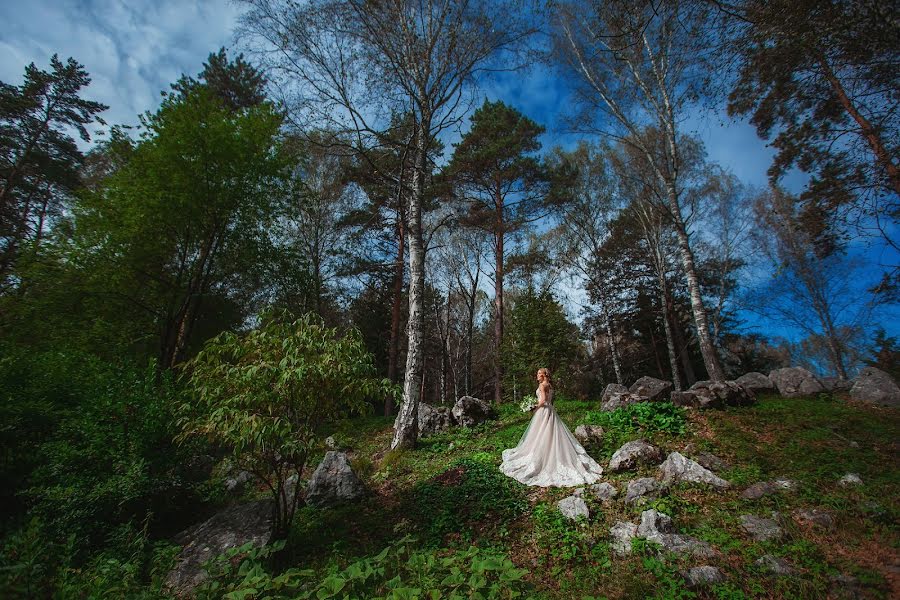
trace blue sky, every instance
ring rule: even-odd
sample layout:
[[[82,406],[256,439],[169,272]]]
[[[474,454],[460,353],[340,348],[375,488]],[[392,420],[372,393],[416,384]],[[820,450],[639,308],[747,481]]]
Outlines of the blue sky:
[[[53,52],[63,59],[72,56],[84,65],[94,80],[85,95],[110,106],[103,116],[108,123],[137,124],[137,114],[157,108],[161,92],[183,73],[195,75],[208,55],[222,46],[236,51],[233,31],[242,8],[229,0],[29,0],[4,3],[0,11],[5,26],[0,34],[0,81],[20,84],[25,65],[31,62],[45,69]],[[748,123],[731,120],[721,112],[699,111],[688,118],[684,127],[702,137],[710,159],[728,168],[745,183],[761,187],[766,185],[766,172],[773,154]],[[541,66],[527,72],[501,74],[484,79],[478,97],[504,100],[547,128],[543,145],[570,145],[576,140],[560,131],[559,115],[567,109],[567,91],[556,76]],[[900,258],[878,246],[861,243],[852,248],[869,266],[859,271],[858,284],[877,276],[877,262],[897,264]],[[750,325],[772,335],[795,337],[795,333],[778,322],[750,315]],[[881,312],[878,319],[894,335],[900,335],[900,312],[895,308]],[[785,181],[787,188],[797,190],[804,179],[796,173]]]

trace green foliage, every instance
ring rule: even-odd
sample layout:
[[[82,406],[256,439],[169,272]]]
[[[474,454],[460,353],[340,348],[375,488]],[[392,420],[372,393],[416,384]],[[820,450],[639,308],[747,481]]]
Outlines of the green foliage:
[[[431,545],[438,545],[448,534],[459,533],[465,540],[473,537],[473,528],[477,526],[481,535],[487,530],[497,530],[503,528],[527,509],[528,503],[524,495],[524,486],[500,472],[490,454],[482,453],[455,461],[446,471],[431,480],[420,483],[413,488],[409,500],[408,512],[419,524],[422,529],[425,542]]]
[[[301,486],[294,486],[294,495],[285,501],[284,491],[291,473],[300,474],[311,454],[318,448],[325,427],[350,414],[370,410],[369,397],[396,392],[387,380],[377,380],[371,358],[355,329],[340,337],[336,329],[327,328],[320,317],[310,313],[296,320],[270,312],[263,315],[261,326],[242,335],[225,332],[214,338],[185,367],[187,395],[180,407],[181,440],[204,436],[229,449],[237,463],[267,483],[276,502],[276,536],[285,533],[295,510]]]
[[[641,431],[650,433],[655,432],[663,432],[675,435],[683,435],[686,430],[686,410],[669,402],[641,402],[623,407],[610,412],[590,411],[585,415],[584,422],[589,424],[600,425],[608,429],[631,433]]]
[[[324,573],[318,574],[313,570],[292,568],[274,577],[267,569],[263,561],[284,547],[283,541],[261,548],[254,548],[249,544],[233,549],[207,564],[210,577],[198,590],[198,600],[218,598],[235,599],[262,597],[274,599],[341,599],[368,598],[374,600],[462,599],[467,598],[502,599],[522,597],[529,587],[522,580],[528,570],[516,568],[506,555],[493,550],[475,547],[450,551],[420,550],[414,537],[406,536],[389,545],[376,555],[354,560],[345,567],[332,563]]]
[[[611,565],[608,546],[604,544],[590,544],[583,520],[573,522],[563,515],[555,505],[540,503],[534,507],[532,514],[535,539],[538,545],[545,550],[552,563],[551,574],[557,578],[575,564],[591,563],[603,569],[609,569]]]
[[[509,393],[515,389],[520,396],[512,399],[517,402],[524,394],[533,393],[537,386],[535,375],[540,367],[549,368],[560,387],[555,392],[565,391],[568,369],[579,355],[580,348],[577,326],[569,321],[561,304],[546,290],[539,292],[529,288],[511,300],[511,308],[508,312],[501,355],[506,379],[505,388]]]
[[[632,543],[632,549],[634,553],[640,556],[643,567],[655,577],[655,583],[654,588],[656,592],[655,598],[661,600],[678,600],[696,598],[696,594],[688,589],[685,581],[671,560],[667,560],[659,556],[660,546],[654,542],[641,538],[633,538]]]

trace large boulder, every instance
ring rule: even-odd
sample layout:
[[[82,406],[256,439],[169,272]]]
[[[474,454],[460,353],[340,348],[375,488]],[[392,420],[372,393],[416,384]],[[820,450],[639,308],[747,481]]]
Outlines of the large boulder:
[[[726,381],[722,382],[703,382],[703,386],[696,384],[689,391],[672,392],[671,399],[675,405],[701,409],[712,408],[723,408],[727,406],[746,406],[754,404],[756,400],[754,393],[734,381]]]
[[[726,488],[730,486],[729,482],[719,477],[695,461],[689,459],[677,452],[672,452],[660,466],[661,479],[663,483],[684,482],[705,483],[717,488]]]
[[[660,463],[663,459],[663,451],[649,443],[643,439],[638,439],[626,443],[617,450],[613,455],[609,463],[609,469],[615,472],[634,468],[640,464],[650,464],[655,465]]]
[[[641,402],[647,402],[651,400],[648,397],[630,393],[631,392],[623,392],[619,393],[613,393],[608,400],[601,404],[600,410],[604,412],[610,412],[629,405]]]
[[[615,383],[609,383],[605,388],[602,395],[601,400],[601,404],[609,400],[612,395],[616,393],[624,393],[628,392],[628,388],[623,385]]]
[[[855,379],[849,393],[853,399],[876,404],[900,407],[900,388],[888,373],[873,367],[865,367]]]
[[[771,393],[775,391],[775,386],[767,375],[757,372],[749,372],[735,379],[736,383],[756,394],[763,393]]]
[[[582,445],[592,445],[600,444],[602,441],[604,433],[604,429],[598,425],[589,425],[583,424],[577,426],[574,431],[574,435]]]
[[[366,488],[351,468],[346,454],[338,451],[328,451],[323,460],[315,470],[307,486],[305,499],[308,504],[315,506],[328,506],[354,500],[366,495]]]
[[[206,572],[202,567],[203,563],[223,553],[230,548],[237,547],[250,542],[259,547],[267,543],[271,534],[272,503],[269,499],[242,504],[237,504],[223,510],[202,523],[193,526],[176,535],[173,541],[183,547],[174,567],[168,574],[165,581],[165,587],[169,593],[179,597],[189,595],[206,577]]]
[[[647,376],[643,376],[630,386],[628,391],[639,396],[647,397],[652,401],[657,401],[665,399],[668,393],[673,390],[673,385],[671,382],[662,380]]]
[[[812,395],[824,392],[825,390],[820,381],[809,371],[801,367],[790,367],[774,370],[769,373],[769,378],[777,389],[780,395],[787,398],[791,398]]]
[[[828,392],[841,392],[843,393],[850,392],[855,382],[852,381],[831,376],[830,376],[820,378],[820,383],[822,383],[824,389]]]
[[[450,410],[444,407],[436,408],[421,401],[418,406],[418,425],[420,437],[426,437],[444,432],[450,429],[454,424],[454,420]]]
[[[486,421],[497,418],[497,414],[491,404],[486,401],[470,396],[462,396],[457,401],[453,407],[451,413],[456,422],[463,427],[472,427]]]

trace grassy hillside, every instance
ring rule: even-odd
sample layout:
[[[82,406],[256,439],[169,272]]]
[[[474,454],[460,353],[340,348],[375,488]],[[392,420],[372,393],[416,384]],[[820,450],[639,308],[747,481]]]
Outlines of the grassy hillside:
[[[535,598],[683,598],[687,597],[752,598],[898,597],[900,590],[900,534],[896,528],[900,497],[900,472],[897,467],[900,411],[850,403],[829,397],[800,399],[762,398],[755,407],[691,413],[664,403],[606,413],[596,412],[596,403],[559,400],[556,408],[571,430],[586,421],[606,426],[605,442],[588,450],[603,466],[622,443],[641,436],[668,451],[713,452],[730,466],[718,473],[734,484],[725,492],[695,484],[677,484],[668,494],[641,507],[627,506],[622,499],[627,480],[653,475],[656,467],[603,476],[620,490],[619,498],[605,506],[589,498],[590,519],[571,523],[556,510],[555,503],[573,490],[528,488],[498,472],[501,450],[516,445],[531,416],[505,407],[497,421],[423,440],[414,451],[388,452],[391,421],[374,417],[347,422],[335,438],[351,449],[352,463],[376,493],[363,503],[332,509],[305,508],[299,513],[281,564],[335,574],[361,557],[377,558],[384,547],[406,535],[404,550],[393,549],[402,561],[417,549],[426,558],[460,565],[464,576],[470,575],[463,552],[473,544],[491,556],[506,555],[512,561],[497,571],[510,579],[507,588]],[[618,520],[636,521],[647,507],[671,515],[678,531],[711,543],[722,555],[712,560],[661,555],[639,542],[629,558],[614,557],[609,548],[609,528]],[[742,513],[770,517],[773,510],[780,513],[785,536],[781,541],[756,542],[739,526]],[[702,563],[717,566],[728,579],[724,583],[691,592],[679,571]],[[740,495],[750,483],[783,478],[797,480],[798,487],[751,501]],[[771,576],[753,563],[765,554],[785,558],[797,571],[789,576]],[[833,528],[807,524],[791,516],[799,508],[828,510],[836,518]],[[838,480],[850,471],[862,477],[861,486],[840,486]]]

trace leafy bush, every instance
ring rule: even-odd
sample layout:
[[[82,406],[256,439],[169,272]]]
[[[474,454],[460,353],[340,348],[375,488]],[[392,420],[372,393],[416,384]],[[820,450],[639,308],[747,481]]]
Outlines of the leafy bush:
[[[585,415],[584,423],[599,425],[609,429],[615,429],[625,432],[636,432],[642,430],[646,432],[663,432],[676,435],[683,435],[686,430],[686,410],[682,407],[678,407],[670,402],[641,402],[623,407],[610,412],[590,411]]]
[[[441,551],[435,550],[417,550],[417,541],[408,535],[384,548],[376,555],[355,560],[344,568],[334,562],[319,576],[314,570],[293,568],[276,575],[269,573],[265,563],[273,554],[283,549],[284,540],[261,548],[253,548],[251,544],[231,549],[206,565],[210,577],[198,590],[198,600],[255,598],[286,599],[368,598],[374,600],[400,600],[454,598],[508,599],[522,597],[529,587],[521,580],[528,570],[517,568],[504,553],[472,546],[464,550]]]

